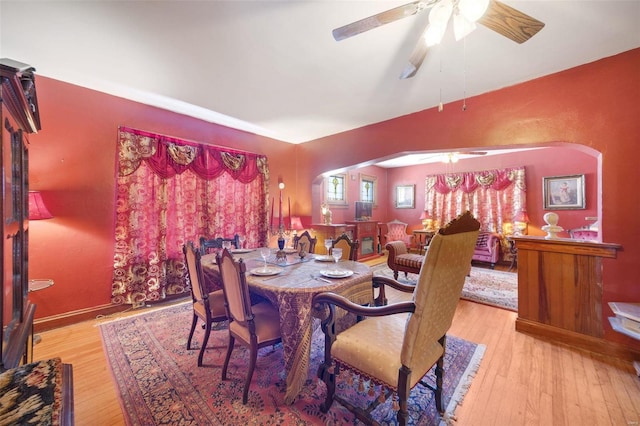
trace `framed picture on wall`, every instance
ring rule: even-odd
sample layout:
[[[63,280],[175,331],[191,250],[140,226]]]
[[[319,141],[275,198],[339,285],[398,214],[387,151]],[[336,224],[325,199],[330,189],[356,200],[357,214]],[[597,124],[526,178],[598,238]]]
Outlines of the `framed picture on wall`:
[[[543,202],[545,210],[576,209],[586,209],[585,196],[585,176],[583,175],[573,175],[561,176],[543,177]]]
[[[415,185],[400,185],[396,187],[395,208],[415,208]]]

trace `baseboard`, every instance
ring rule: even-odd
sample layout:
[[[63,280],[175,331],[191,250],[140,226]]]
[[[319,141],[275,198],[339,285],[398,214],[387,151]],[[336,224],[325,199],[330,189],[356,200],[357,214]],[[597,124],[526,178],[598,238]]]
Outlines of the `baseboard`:
[[[520,332],[573,347],[604,355],[626,360],[633,361],[640,358],[640,352],[632,348],[600,338],[589,336],[552,326],[531,321],[525,319],[517,318],[515,324],[515,329]]]
[[[110,315],[131,309],[131,305],[123,305],[107,304],[65,313],[63,314],[55,315],[38,319],[39,320],[34,321],[34,332],[41,332],[85,321],[94,319],[102,315]]]

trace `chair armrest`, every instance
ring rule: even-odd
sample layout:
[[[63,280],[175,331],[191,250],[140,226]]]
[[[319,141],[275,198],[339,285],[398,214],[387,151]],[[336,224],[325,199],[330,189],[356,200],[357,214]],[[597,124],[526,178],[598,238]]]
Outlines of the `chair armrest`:
[[[379,288],[378,296],[376,298],[374,302],[376,306],[382,306],[387,304],[387,301],[385,291],[385,285],[388,285],[393,288],[407,293],[415,291],[415,285],[405,284],[399,282],[393,279],[387,277],[379,276],[372,276],[372,282],[373,288]]]
[[[372,307],[368,306],[363,306],[352,302],[345,297],[332,292],[323,292],[313,296],[313,305],[325,303],[329,305],[330,313],[328,318],[333,316],[333,311],[335,306],[342,308],[348,312],[363,316],[383,316],[401,313],[412,313],[415,309],[415,303],[412,301],[400,302],[389,305]]]
[[[406,254],[408,251],[405,243],[399,240],[394,240],[396,241],[389,241],[385,246],[385,247],[389,252],[389,257],[395,257],[402,254]]]

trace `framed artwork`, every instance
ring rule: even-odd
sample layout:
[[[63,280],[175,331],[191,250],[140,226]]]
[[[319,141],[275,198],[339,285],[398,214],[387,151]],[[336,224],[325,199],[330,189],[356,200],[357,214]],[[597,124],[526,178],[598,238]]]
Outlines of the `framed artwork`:
[[[543,202],[545,210],[576,209],[586,209],[585,196],[585,175],[568,175],[566,176],[561,176],[543,177]]]
[[[415,208],[415,185],[400,185],[396,187],[395,208]]]

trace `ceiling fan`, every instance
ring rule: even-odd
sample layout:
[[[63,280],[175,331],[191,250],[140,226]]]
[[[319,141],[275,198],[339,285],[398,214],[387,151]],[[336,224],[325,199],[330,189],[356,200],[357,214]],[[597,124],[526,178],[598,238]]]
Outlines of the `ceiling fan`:
[[[445,32],[449,20],[452,16],[455,39],[459,40],[467,35],[476,28],[476,22],[518,43],[523,43],[532,37],[543,28],[545,24],[497,0],[419,0],[380,13],[337,28],[332,31],[334,39],[339,41],[381,26],[419,13],[430,8],[429,23],[409,58],[409,63],[402,71],[400,78],[405,79],[414,76],[425,59],[428,48],[440,43]]]

